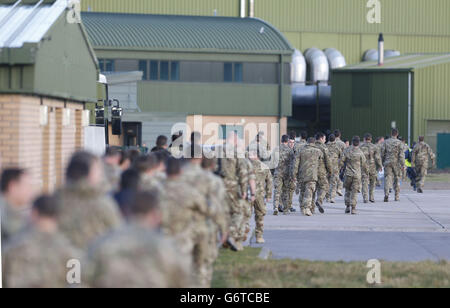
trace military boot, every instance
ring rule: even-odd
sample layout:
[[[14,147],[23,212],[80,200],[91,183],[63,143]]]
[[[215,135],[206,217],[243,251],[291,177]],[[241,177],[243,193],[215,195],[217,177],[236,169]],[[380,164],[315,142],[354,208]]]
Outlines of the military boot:
[[[238,241],[237,240],[235,244],[237,251],[243,251],[244,249],[243,244],[242,246],[242,242]]]
[[[305,210],[305,216],[308,216],[309,217],[313,215],[313,214],[309,208]]]
[[[318,201],[317,203],[316,201],[316,205],[319,210],[320,213],[323,214],[325,212],[323,208]]]
[[[396,202],[400,201],[400,196],[395,196],[395,200]]]
[[[417,192],[421,194],[423,194],[423,190],[421,188],[417,188]]]
[[[273,210],[273,215],[276,216],[278,215],[278,210],[276,209]]]
[[[352,216],[353,215],[356,215],[357,213],[356,209],[354,207],[351,211]]]
[[[385,196],[384,201],[385,202],[389,202],[389,196]]]
[[[350,206],[347,206],[345,212],[345,214],[350,214],[351,212]]]
[[[264,244],[265,242],[264,238],[262,236],[258,236],[257,238],[256,236],[256,243],[259,244]]]
[[[301,211],[302,215],[306,216],[306,209],[302,208]]]

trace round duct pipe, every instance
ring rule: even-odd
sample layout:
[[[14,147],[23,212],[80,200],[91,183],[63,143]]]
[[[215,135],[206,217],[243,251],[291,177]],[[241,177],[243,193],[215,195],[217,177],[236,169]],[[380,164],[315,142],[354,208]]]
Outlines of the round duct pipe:
[[[335,69],[339,68],[344,67],[346,66],[346,62],[345,58],[342,54],[341,52],[334,48],[328,48],[324,50],[324,52],[328,60],[329,65],[330,69]]]
[[[299,50],[295,49],[295,50],[292,57],[291,68],[291,79],[293,83],[303,83],[303,85],[306,81],[306,76],[307,68],[305,59],[303,55]]]
[[[329,78],[329,67],[328,60],[324,52],[317,48],[310,48],[305,51],[305,57],[307,64],[307,80],[314,83],[321,82],[327,82]]]
[[[378,50],[374,49],[370,49],[366,51],[363,56],[363,60],[364,62],[371,61],[378,61]],[[400,51],[392,50],[385,50],[384,55],[385,58],[389,58],[399,56],[401,55]]]

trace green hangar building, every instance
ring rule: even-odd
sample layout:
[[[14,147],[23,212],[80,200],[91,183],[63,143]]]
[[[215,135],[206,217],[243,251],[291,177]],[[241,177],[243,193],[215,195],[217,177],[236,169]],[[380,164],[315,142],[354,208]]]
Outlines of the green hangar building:
[[[123,134],[117,138],[110,137],[110,143],[118,145],[150,145],[154,143],[158,134],[168,135],[175,123],[187,123],[191,129],[204,130],[204,137],[211,142],[222,139],[230,127],[243,135],[248,125],[256,125],[252,135],[246,137],[247,142],[255,136],[261,125],[266,127],[269,139],[271,125],[280,125],[281,134],[287,131],[287,117],[291,116],[291,102],[290,63],[292,58],[293,48],[284,36],[276,29],[262,20],[249,18],[211,17],[105,13],[82,13],[82,18],[92,45],[99,60],[100,69],[108,80],[114,80],[110,88],[111,97],[119,96],[124,109],[123,122]],[[205,126],[210,132],[205,134]]]
[[[407,139],[409,144],[417,140],[419,136],[425,136],[426,140],[438,154],[438,167],[443,168],[450,167],[450,53],[444,54],[410,54],[386,60],[383,66],[378,66],[378,62],[365,62],[332,71],[332,106],[331,110],[332,118],[331,125],[342,129],[348,138],[357,135],[361,136],[368,132],[376,136],[384,136],[389,134],[389,127],[395,127],[399,129],[401,135]]]

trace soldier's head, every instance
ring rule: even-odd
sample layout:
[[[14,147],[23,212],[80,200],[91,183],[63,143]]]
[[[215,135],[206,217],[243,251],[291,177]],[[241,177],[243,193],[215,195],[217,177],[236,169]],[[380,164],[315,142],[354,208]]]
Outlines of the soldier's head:
[[[157,171],[159,164],[157,157],[156,152],[149,155],[141,156],[136,159],[132,167],[135,170],[141,175],[146,174],[150,175]]]
[[[418,138],[419,142],[424,142],[425,139],[424,136],[419,136],[419,140]]]
[[[326,135],[321,132],[317,132],[319,133],[316,133],[315,137],[316,141],[318,141],[322,143],[325,143],[326,141]]]
[[[331,142],[335,142],[336,140],[336,138],[334,134],[330,134],[332,135],[329,135],[329,141]]]
[[[86,182],[92,186],[98,186],[103,182],[104,176],[103,167],[98,157],[88,152],[81,151],[75,153],[72,157],[68,165],[66,172],[66,177],[67,183],[75,183]]]
[[[308,144],[314,144],[316,140],[314,137],[309,137],[307,141]]]
[[[337,138],[341,138],[342,135],[340,130],[338,129],[337,128],[334,132],[335,137]]]
[[[364,138],[365,142],[370,143],[372,142],[372,135],[370,133],[366,133],[368,134],[365,134]]]
[[[11,206],[18,207],[29,206],[33,198],[34,192],[32,180],[32,176],[25,169],[17,168],[8,168],[3,171],[1,177],[0,181],[1,185],[1,193],[6,200]]]
[[[157,190],[151,190],[149,191],[137,192],[132,203],[131,204],[129,209],[130,219],[140,224],[141,226],[152,229],[156,229],[160,227],[162,219],[162,216],[160,208],[160,201],[159,194]]]
[[[257,151],[254,150],[250,150],[248,153],[248,155],[249,159],[254,160],[259,160],[258,154]]]
[[[47,195],[42,195],[35,200],[32,207],[31,218],[33,224],[38,230],[51,233],[57,231],[57,217],[59,213],[59,205],[56,197]]]
[[[168,159],[167,165],[166,172],[168,179],[175,179],[182,175],[181,161],[172,157]]]
[[[111,165],[115,166],[119,166],[120,164],[121,159],[122,155],[122,152],[120,148],[113,146],[111,146],[107,148],[105,153],[104,158],[105,163]]]
[[[302,140],[306,141],[308,137],[308,133],[305,131],[301,131],[300,135]]]
[[[397,138],[399,136],[399,132],[398,129],[394,128],[391,130],[391,136]]]
[[[289,133],[289,137],[290,139],[295,141],[297,136],[297,133],[294,131],[292,131]]]
[[[294,148],[295,144],[295,139],[289,139],[288,144],[288,145],[292,150]]]
[[[168,145],[168,138],[166,136],[162,135],[161,135],[157,137],[156,143],[156,147],[159,149],[167,149]]]
[[[120,184],[120,188],[122,191],[127,190],[133,191],[137,191],[139,188],[140,179],[140,175],[139,171],[133,168],[132,168],[125,170],[121,175]]]
[[[155,156],[157,161],[157,169],[155,169],[159,172],[165,172],[167,164],[168,158],[169,160],[170,154],[166,151],[159,151],[154,153]]]
[[[281,143],[287,145],[289,141],[289,136],[287,135],[283,135],[281,139]]]
[[[216,167],[216,163],[215,159],[209,158],[204,157],[202,160],[202,168],[209,171],[215,171],[217,166]]]
[[[383,136],[379,136],[381,137],[377,137],[376,143],[379,144],[380,144],[384,143],[385,139]]]
[[[352,144],[354,147],[358,147],[360,144],[360,137],[358,136],[354,136],[352,139]]]
[[[265,134],[264,135],[264,131],[260,131],[260,133],[259,131],[256,137],[256,141],[259,142],[263,139]]]

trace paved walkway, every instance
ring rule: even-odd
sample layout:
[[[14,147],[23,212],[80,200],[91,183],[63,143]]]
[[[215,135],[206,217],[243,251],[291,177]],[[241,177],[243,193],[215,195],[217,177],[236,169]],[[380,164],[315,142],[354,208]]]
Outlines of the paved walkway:
[[[450,191],[446,190],[425,191],[425,194],[418,194],[410,190],[401,193],[401,202],[383,203],[383,190],[376,190],[376,204],[363,204],[361,196],[358,202],[358,215],[348,215],[344,214],[345,207],[343,197],[338,197],[336,204],[325,204],[325,214],[319,213],[312,217],[302,216],[299,212],[298,197],[295,197],[294,205],[298,213],[286,215],[273,216],[271,204],[265,221],[265,245],[256,245],[253,238],[251,245],[255,247],[263,246],[271,250],[273,258],[294,258],[325,261],[366,261],[374,258],[379,260],[394,261],[450,260]]]

